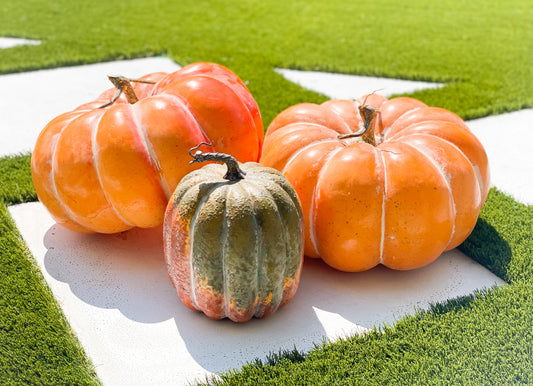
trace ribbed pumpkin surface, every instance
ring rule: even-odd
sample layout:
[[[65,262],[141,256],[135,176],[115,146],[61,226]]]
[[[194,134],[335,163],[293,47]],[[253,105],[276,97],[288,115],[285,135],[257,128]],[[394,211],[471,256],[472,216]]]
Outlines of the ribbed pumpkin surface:
[[[108,90],[95,100],[53,119],[41,132],[32,155],[32,177],[38,197],[58,223],[72,230],[87,233],[93,232],[114,233],[134,227],[152,227],[162,224],[168,199],[182,177],[199,166],[188,164],[188,149],[203,141],[212,142],[215,150],[231,153],[242,162],[258,160],[263,137],[263,126],[257,105],[242,81],[228,69],[212,63],[195,63],[171,74],[161,73],[149,74],[141,78],[158,82],[154,84],[135,83],[133,87],[139,102],[130,104],[123,96],[110,106],[97,108],[111,99],[116,90]]]
[[[285,178],[277,171],[251,162],[240,166],[247,176],[237,182],[223,179],[227,167],[219,164],[210,164],[187,175],[177,187],[168,205],[164,225],[164,249],[170,278],[184,304],[191,309],[201,311],[211,318],[218,319],[227,317],[236,322],[246,321],[253,317],[266,317],[288,302],[294,295],[298,286],[303,258],[303,219],[297,195]]]
[[[488,193],[489,185],[488,161],[482,145],[458,116],[447,110],[428,106],[413,98],[396,98],[392,100],[373,94],[356,101],[332,100],[321,105],[301,104],[289,108],[278,115],[267,129],[260,163],[281,170],[296,190],[301,201],[305,219],[305,254],[312,257],[320,257],[331,266],[344,271],[361,271],[369,269],[381,263],[393,269],[404,270],[421,267],[435,260],[443,251],[456,247],[471,233]],[[359,138],[350,138],[348,134],[359,131],[362,120],[359,108],[364,103],[380,110],[373,123],[375,144],[370,144]]]

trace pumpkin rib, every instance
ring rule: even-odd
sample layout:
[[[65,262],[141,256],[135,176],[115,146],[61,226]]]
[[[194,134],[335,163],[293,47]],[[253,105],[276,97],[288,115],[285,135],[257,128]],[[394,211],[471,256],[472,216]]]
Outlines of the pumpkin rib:
[[[167,200],[170,198],[171,194],[170,188],[168,183],[163,173],[162,168],[156,153],[153,145],[149,138],[145,128],[141,121],[141,117],[139,116],[139,112],[136,106],[138,104],[129,104],[135,128],[141,140],[144,150],[151,162],[150,162],[154,169],[154,173],[158,176],[158,180]]]
[[[390,142],[397,140],[400,140],[404,137],[409,135],[422,134],[438,138],[446,142],[455,148],[469,161],[472,166],[477,179],[480,191],[481,196],[486,200],[486,194],[484,194],[486,187],[480,170],[480,166],[475,164],[472,160],[464,151],[461,147],[450,139],[441,136],[431,131],[425,131],[423,125],[421,130],[416,130],[420,125],[436,123],[440,121],[424,121],[420,122],[414,123],[397,133],[391,138],[387,141]],[[467,128],[461,125],[454,124],[453,122],[445,122],[451,125],[454,125],[458,127],[462,130],[466,130],[474,139],[475,137],[471,131]],[[407,132],[408,130],[412,130],[411,132]]]
[[[256,235],[256,252],[257,276],[256,296],[258,300],[253,315],[256,317],[265,317],[273,313],[280,307],[282,302],[285,301],[284,296],[283,288],[279,287],[277,293],[272,291],[271,284],[272,279],[269,274],[268,267],[273,265],[272,256],[278,256],[289,255],[291,250],[289,240],[290,234],[282,218],[280,208],[272,194],[270,189],[279,190],[282,195],[286,195],[293,204],[294,202],[288,193],[274,181],[270,180],[263,180],[260,174],[251,174],[247,183],[243,184],[243,187],[254,201],[254,221],[257,230]],[[269,257],[263,244],[265,235],[263,228],[257,221],[257,215],[261,217],[261,224],[273,222],[276,224],[277,233],[286,239],[283,242],[285,253],[273,254]],[[285,262],[282,276],[273,282],[292,276],[291,265]],[[261,210],[258,210],[265,199],[269,202],[269,205]],[[264,281],[261,275],[269,279]],[[259,288],[259,283],[263,283],[263,287]],[[259,173],[264,174],[264,169]],[[274,265],[279,266],[275,261]],[[264,194],[264,198],[259,196]]]
[[[297,134],[300,132],[307,133],[311,130],[325,131],[332,135],[331,139],[335,137],[339,134],[337,132],[327,126],[312,122],[295,122],[287,125],[283,127],[283,131],[278,134],[275,133],[270,136],[269,139],[274,137],[273,143],[277,140],[276,136],[280,136],[282,138],[287,136],[291,134]],[[270,143],[265,141],[264,144],[264,149],[268,151],[270,147]],[[323,139],[327,139],[330,137],[322,138]]]
[[[287,126],[293,123],[313,123],[325,126],[339,134],[347,134],[352,132],[347,122],[335,112],[329,109],[328,107],[312,103],[301,103],[288,108],[279,114],[271,123],[267,129],[265,138],[270,136],[279,129]]]
[[[113,202],[109,196],[108,190],[104,189],[99,166],[99,147],[97,141],[97,136],[100,126],[100,122],[102,118],[105,113],[99,117],[99,118],[95,125],[92,128],[91,138],[92,142],[92,148],[94,168],[100,185],[100,188],[103,192],[106,199],[113,211],[120,221],[129,226],[133,228],[135,225],[126,220],[117,209],[113,204]]]
[[[223,225],[220,234],[220,238],[222,241],[221,251],[222,253],[221,259],[222,265],[222,274],[223,282],[222,286],[223,290],[223,309],[225,315],[229,315],[231,310],[226,297],[229,293],[229,284],[227,279],[227,275],[230,274],[228,271],[229,264],[227,263],[228,251],[228,235],[227,212],[228,208],[227,201],[229,194],[230,189],[229,185],[225,190],[224,206],[224,210],[222,216],[222,223]],[[209,197],[211,192],[205,196]]]
[[[206,181],[206,177],[202,175],[205,169],[199,169],[187,175],[193,178],[188,178],[184,184],[180,183],[168,205],[167,212],[170,222],[166,222],[172,227],[170,238],[166,240],[169,244],[165,246],[169,252],[165,255],[169,269],[169,273],[172,282],[186,306],[191,309],[198,311],[202,311],[196,296],[194,282],[194,262],[192,258],[193,254],[195,227],[199,213],[200,205],[203,206],[208,199],[210,194],[220,186],[220,182],[212,184],[211,188],[196,206],[196,199],[198,196],[199,192],[194,190],[201,184]],[[180,267],[188,263],[188,279],[179,280],[184,274],[180,274]],[[180,210],[175,208],[184,208],[189,211],[182,214]],[[173,246],[180,249],[177,253],[173,250]],[[168,214],[168,208],[172,209]]]
[[[455,223],[457,214],[457,210],[455,201],[453,196],[453,192],[451,187],[449,178],[446,176],[445,172],[440,164],[436,160],[431,157],[429,153],[429,149],[424,149],[419,146],[403,141],[402,143],[413,148],[425,157],[429,163],[433,165],[440,174],[442,178],[446,183],[449,193],[449,197],[451,201],[453,217],[452,222],[452,227],[450,237],[446,245],[449,245],[455,234],[455,229],[456,225]]]
[[[435,166],[427,162],[426,156],[411,146],[399,141],[382,144],[382,149],[388,151],[383,153],[386,160],[389,172],[387,176],[387,181],[393,185],[387,185],[386,226],[385,244],[383,256],[384,264],[390,268],[400,270],[412,269],[429,264],[443,252],[450,239],[450,235],[453,224],[450,217],[452,212],[451,199],[447,185],[441,174],[435,174]],[[411,165],[412,170],[406,175],[395,172],[405,170],[406,165]],[[429,167],[430,173],[426,172]]]
[[[425,148],[432,154],[438,154],[442,151],[446,159],[439,158],[438,155],[434,157],[435,161],[440,161],[443,171],[449,177],[452,190],[452,196],[455,202],[456,215],[455,220],[455,228],[453,237],[446,248],[448,250],[455,248],[469,235],[474,227],[481,209],[483,200],[480,185],[472,164],[462,151],[458,147],[442,138],[422,133],[414,133],[403,137],[403,141],[412,141],[416,142],[421,141],[421,145]]]
[[[284,173],[288,166],[299,156],[305,152],[311,150],[311,148],[319,144],[331,142],[331,143],[335,143],[339,142],[338,139],[334,138],[326,138],[318,140],[317,140],[310,143],[306,145],[299,149],[290,156],[287,160],[284,166],[280,172]]]
[[[317,253],[317,255],[322,256],[320,252],[319,243],[317,237],[315,226],[316,220],[316,197],[321,178],[327,165],[333,157],[336,154],[345,147],[341,147],[332,151],[327,155],[325,160],[318,174],[316,182],[311,198],[310,217],[309,226],[309,230],[310,240],[314,248]]]
[[[344,125],[344,127],[346,131],[341,132],[339,131],[338,133],[339,135],[352,133],[351,132],[353,131],[351,127],[341,114],[336,110],[332,109],[331,106],[325,106],[321,103],[319,106],[324,109],[326,109],[337,116],[340,122],[341,121]],[[359,113],[357,109],[356,110],[356,114],[359,115]]]
[[[251,201],[254,214],[252,217],[252,220],[254,224],[255,245],[255,252],[254,254],[255,258],[256,276],[255,291],[256,299],[256,303],[252,313],[254,316],[258,316],[261,309],[261,302],[257,300],[261,292],[259,287],[261,270],[264,266],[264,262],[259,260],[260,256],[263,257],[262,253],[263,249],[262,241],[263,233],[262,229],[259,225],[257,218],[257,204],[258,200],[255,194],[250,193],[250,192],[247,188],[251,183],[241,185],[242,190],[246,192],[249,201]]]
[[[256,118],[254,114],[251,110],[251,104],[248,95],[249,91],[243,82],[237,77],[235,78],[239,81],[235,83],[238,87],[237,91],[228,80],[228,74],[224,74],[221,78],[216,77],[209,73],[205,73],[201,76],[212,78],[226,85],[238,98],[242,103],[245,108],[248,112],[256,130],[257,139],[259,144],[259,153],[258,158],[260,157],[260,153],[264,136],[263,134],[264,128],[258,125],[259,123]],[[259,119],[260,117],[260,113],[258,109]]]
[[[57,142],[56,158],[54,162],[54,168],[53,175],[57,191],[57,197],[69,211],[71,218],[79,224],[95,232],[99,230],[103,233],[111,233],[120,232],[132,228],[117,217],[102,189],[94,165],[92,142],[92,130],[105,110],[92,110],[81,115],[69,123],[61,133]]]
[[[253,122],[254,129],[255,138],[258,145],[256,159],[259,159],[261,152],[261,148],[263,140],[259,134],[256,125],[257,123],[255,118],[249,109],[247,104],[243,102],[241,96],[235,91],[233,87],[219,78],[208,74],[195,74],[192,78],[202,78],[211,80],[224,86],[229,92],[235,96],[235,99],[246,112],[247,116],[249,122]],[[164,87],[161,91],[162,94],[176,96],[181,95],[174,91],[172,87],[177,84],[191,79],[186,77],[177,80]],[[197,121],[200,122],[196,116],[195,107],[187,101],[187,104],[192,115],[194,115]],[[203,126],[202,129],[207,139],[209,137]],[[216,144],[213,140],[209,139],[209,141],[215,148]],[[228,149],[226,148],[221,151],[228,151]],[[217,135],[216,141],[220,140]],[[238,109],[233,108],[234,110]],[[202,126],[200,123],[199,126]]]
[[[211,188],[201,199],[194,213],[193,217],[189,221],[190,233],[190,256],[188,256],[190,267],[190,292],[191,302],[194,307],[198,310],[204,311],[198,301],[196,290],[199,287],[198,282],[196,279],[194,262],[193,255],[194,257],[195,241],[195,237],[197,224],[197,220],[205,204],[209,199],[213,192],[221,187],[220,184],[214,184]],[[225,302],[223,305],[225,309]],[[225,282],[224,285],[225,288]]]
[[[287,192],[277,184],[272,181],[260,179],[262,178],[258,175],[252,177],[255,184],[260,186],[268,193],[270,200],[274,205],[276,209],[274,212],[281,231],[280,233],[284,236],[285,255],[290,254],[290,251],[292,251],[290,239],[290,233],[287,228],[287,227],[282,218],[281,211],[278,201],[274,197],[272,191],[279,188],[281,195],[286,196],[288,201],[290,201],[293,205],[294,203],[293,197]],[[284,278],[290,277],[292,273],[290,271],[289,273],[290,265],[285,263],[283,274]],[[271,311],[273,312],[280,306],[277,303]],[[283,296],[282,292],[279,297],[281,300]]]
[[[86,233],[93,233],[93,230],[85,227],[80,224],[74,219],[70,210],[59,196],[54,175],[55,175],[54,171],[56,162],[55,161],[56,155],[58,150],[57,145],[61,136],[62,132],[66,129],[66,127],[76,119],[80,117],[83,113],[78,115],[74,115],[59,131],[54,137],[52,141],[51,148],[51,155],[50,164],[51,168],[49,176],[49,179],[51,191],[60,207],[65,217],[70,224],[71,222],[75,224],[75,226],[87,231]]]
[[[187,114],[196,124],[196,126],[204,137],[206,143],[210,143],[213,151],[215,151],[215,145],[211,139],[210,139],[200,123],[196,117],[191,110],[191,105],[187,102],[188,101],[179,95],[167,93],[168,94],[163,94],[159,95],[171,98],[178,102],[178,104],[182,106],[184,110]]]
[[[342,144],[335,138],[326,139],[315,141],[305,146],[301,149],[295,152],[289,159],[285,165],[281,172],[285,175],[292,168],[294,164],[300,161],[300,158],[305,156],[307,152],[311,151],[315,148],[326,143],[330,143],[334,145],[339,146],[340,151]],[[312,240],[311,233],[311,226],[315,224],[307,219],[313,219],[312,215],[313,211],[312,211],[314,200],[314,195],[313,193],[309,202],[309,206],[308,210],[309,215],[304,217],[306,224],[304,231],[304,233],[309,235],[308,239],[311,243],[312,251],[313,254],[307,254],[311,257],[318,257],[319,255],[316,245]],[[320,171],[324,165],[325,159],[316,175],[314,187],[316,188],[316,181],[318,181],[318,175]],[[323,157],[327,158],[329,156],[327,154]],[[304,209],[302,201],[302,209]]]

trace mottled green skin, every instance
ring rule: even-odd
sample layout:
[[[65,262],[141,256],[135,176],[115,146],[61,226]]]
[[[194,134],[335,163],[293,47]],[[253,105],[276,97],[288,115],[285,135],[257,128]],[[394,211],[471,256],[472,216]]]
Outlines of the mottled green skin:
[[[223,177],[227,169],[225,165],[210,164],[186,176],[177,187],[167,209],[165,224],[165,253],[169,267],[169,275],[177,289],[181,299],[188,307],[199,310],[216,319],[228,317],[235,321],[244,321],[254,317],[263,317],[269,315],[293,296],[298,284],[303,259],[302,212],[296,192],[280,172],[254,163],[247,163],[240,166],[246,174],[245,178],[235,181],[227,181]]]

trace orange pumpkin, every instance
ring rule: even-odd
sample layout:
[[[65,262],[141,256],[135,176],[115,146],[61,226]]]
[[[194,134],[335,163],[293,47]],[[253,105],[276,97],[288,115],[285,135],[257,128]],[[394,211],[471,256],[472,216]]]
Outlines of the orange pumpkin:
[[[448,110],[428,106],[416,99],[405,97],[389,99],[372,93],[356,101],[342,100],[331,100],[319,105],[306,103],[293,106],[280,113],[271,124],[266,133],[260,163],[282,171],[298,193],[304,213],[305,233],[305,255],[312,257],[320,257],[329,265],[342,271],[365,271],[381,263],[393,269],[404,270],[419,268],[432,262],[444,251],[454,248],[464,241],[472,231],[488,194],[489,184],[488,160],[483,147],[461,118]]]
[[[115,89],[108,90],[95,100],[57,117],[44,128],[37,141],[32,156],[32,177],[38,197],[58,223],[72,230],[85,233],[115,233],[135,227],[154,227],[162,224],[168,200],[181,178],[199,166],[188,164],[188,149],[200,142],[213,142],[212,151],[231,153],[241,162],[258,161],[263,137],[263,128],[258,106],[242,81],[227,68],[211,63],[195,63],[172,73],[155,73],[144,76],[132,85],[123,78],[113,78],[116,85],[120,83],[125,94],[111,103],[105,103],[115,94]]]

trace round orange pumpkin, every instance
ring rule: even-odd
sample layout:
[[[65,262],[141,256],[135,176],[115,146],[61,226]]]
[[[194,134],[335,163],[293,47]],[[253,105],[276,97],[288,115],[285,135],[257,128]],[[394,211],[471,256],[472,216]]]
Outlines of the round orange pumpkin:
[[[58,223],[74,231],[83,232],[115,233],[135,227],[153,227],[162,224],[168,200],[181,178],[198,166],[187,164],[188,149],[200,142],[213,142],[212,150],[231,153],[241,162],[258,161],[263,137],[262,121],[257,104],[242,81],[226,67],[210,63],[195,63],[172,73],[153,73],[136,80],[134,86],[127,82],[122,83],[125,93],[113,103],[107,103],[116,91],[112,88],[93,101],[55,118],[43,129],[36,143],[32,156],[32,177],[38,197]]]
[[[442,252],[458,246],[471,233],[488,194],[489,184],[488,160],[483,147],[461,118],[448,110],[428,106],[416,99],[405,97],[389,99],[372,93],[356,101],[342,100],[331,100],[319,105],[306,103],[293,106],[280,113],[273,121],[266,132],[260,163],[281,170],[298,192],[304,213],[305,227],[305,255],[312,257],[320,257],[329,265],[342,271],[365,271],[381,263],[393,269],[404,270],[422,267],[434,261]]]

